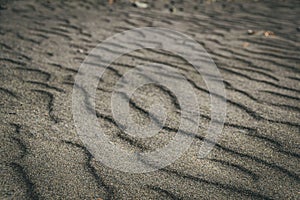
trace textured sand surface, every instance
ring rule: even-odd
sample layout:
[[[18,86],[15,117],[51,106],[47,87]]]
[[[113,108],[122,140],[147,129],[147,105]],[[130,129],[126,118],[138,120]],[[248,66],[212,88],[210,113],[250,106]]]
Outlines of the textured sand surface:
[[[0,199],[202,199],[300,199],[299,168],[300,89],[299,42],[300,31],[299,24],[300,5],[298,1],[264,1],[240,3],[242,1],[214,2],[162,1],[151,3],[147,9],[135,8],[126,1],[121,1],[109,6],[106,1],[100,2],[90,0],[85,2],[61,1],[40,1],[39,0],[1,2],[0,19],[0,102],[1,157]],[[123,56],[112,64],[105,74],[97,90],[96,107],[99,125],[104,129],[114,143],[125,149],[138,151],[153,150],[167,143],[174,135],[178,129],[179,119],[174,97],[160,86],[145,86],[136,92],[136,96],[132,98],[131,109],[137,120],[147,120],[149,105],[159,98],[168,109],[168,118],[165,126],[158,136],[147,139],[139,139],[128,136],[117,127],[111,113],[110,98],[115,83],[127,71],[140,64],[161,63],[175,68],[186,77],[200,100],[201,120],[198,132],[194,133],[195,139],[189,150],[179,159],[170,166],[154,172],[142,174],[131,174],[110,169],[97,162],[76,134],[71,108],[74,78],[81,63],[89,52],[101,41],[114,34],[136,27],[153,26],[170,28],[187,34],[204,46],[217,65],[223,77],[227,95],[227,116],[222,136],[209,156],[201,160],[197,158],[199,148],[206,133],[210,117],[210,98],[205,84],[195,69],[184,60],[168,52],[157,50],[140,50]],[[265,31],[271,31],[276,34],[271,37],[264,36]],[[254,35],[247,34],[248,29],[257,31]],[[170,13],[170,8],[176,8],[174,13]]]

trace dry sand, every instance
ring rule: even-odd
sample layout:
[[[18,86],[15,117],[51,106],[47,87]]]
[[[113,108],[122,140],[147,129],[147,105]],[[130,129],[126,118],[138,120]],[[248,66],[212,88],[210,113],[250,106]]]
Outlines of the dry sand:
[[[299,22],[300,5],[298,1],[246,1],[227,1],[221,2],[201,1],[192,3],[188,1],[156,1],[144,9],[134,7],[127,1],[118,1],[110,6],[106,1],[101,2],[89,0],[85,2],[69,1],[30,1],[1,1],[0,20],[0,87],[1,173],[0,182],[1,188],[0,199],[201,199],[299,199],[299,129],[300,125],[299,118],[300,109]],[[141,63],[162,63],[175,68],[189,80],[201,102],[201,122],[194,143],[184,155],[170,166],[154,172],[142,174],[129,174],[111,169],[96,161],[93,156],[78,138],[72,116],[72,93],[74,78],[81,63],[90,50],[101,41],[114,34],[136,27],[157,26],[178,30],[190,36],[204,46],[216,63],[224,79],[227,96],[227,116],[223,134],[212,152],[205,159],[199,160],[197,154],[209,122],[209,96],[201,76],[184,60],[169,53],[158,50],[141,50],[121,57],[118,61],[114,62],[106,73],[97,91],[96,106],[99,124],[106,130],[112,141],[126,149],[139,151],[152,150],[164,144],[175,134],[173,130],[178,129],[178,118],[172,97],[159,87],[145,87],[138,92],[146,101],[133,97],[132,111],[139,121],[147,118],[141,110],[147,110],[151,100],[159,96],[168,107],[170,112],[166,127],[159,136],[145,140],[130,137],[117,128],[112,119],[110,108],[110,97],[113,86],[123,73]],[[275,35],[265,37],[265,31],[272,31]],[[255,34],[247,34],[249,29],[255,31]]]

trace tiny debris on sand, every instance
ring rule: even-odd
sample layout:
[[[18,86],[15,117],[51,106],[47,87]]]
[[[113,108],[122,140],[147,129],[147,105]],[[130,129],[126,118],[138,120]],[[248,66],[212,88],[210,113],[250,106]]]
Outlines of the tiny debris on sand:
[[[265,37],[270,37],[275,35],[274,32],[270,31],[265,31],[264,34]]]
[[[146,3],[141,2],[137,1],[131,1],[133,6],[140,8],[148,8],[148,4]]]
[[[248,42],[244,42],[246,43],[243,43],[243,47],[245,48],[249,46],[250,44]]]
[[[252,35],[255,34],[255,31],[250,29],[247,31],[248,35]]]

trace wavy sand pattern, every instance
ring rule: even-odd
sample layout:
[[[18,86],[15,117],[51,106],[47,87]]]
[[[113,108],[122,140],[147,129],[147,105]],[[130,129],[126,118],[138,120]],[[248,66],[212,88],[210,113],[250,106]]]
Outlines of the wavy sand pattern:
[[[299,146],[300,108],[299,21],[300,5],[298,1],[272,1],[240,3],[240,1],[231,1],[226,3],[201,1],[191,3],[180,1],[150,3],[150,8],[142,9],[133,7],[126,1],[120,1],[110,6],[106,1],[100,2],[90,0],[83,2],[64,1],[51,3],[47,1],[30,0],[2,2],[0,13],[0,81],[1,179],[1,199],[203,199],[299,199],[299,173],[300,155]],[[185,60],[168,52],[157,50],[141,50],[121,57],[110,66],[99,84],[96,101],[96,108],[99,124],[114,142],[126,149],[139,151],[152,150],[165,144],[177,133],[179,118],[176,98],[165,88],[158,86],[145,86],[138,91],[139,95],[131,99],[130,104],[133,114],[140,120],[146,120],[149,114],[147,110],[151,100],[160,97],[164,102],[169,112],[167,121],[159,136],[148,139],[139,139],[128,136],[118,128],[110,111],[110,96],[115,83],[128,70],[142,63],[161,63],[177,69],[189,81],[201,102],[201,122],[197,133],[192,133],[196,138],[188,152],[170,166],[154,172],[142,174],[129,174],[113,170],[96,162],[93,156],[77,137],[72,118],[72,93],[74,78],[81,63],[90,50],[102,40],[116,33],[136,27],[155,26],[175,29],[192,37],[205,47],[216,63],[224,79],[227,95],[227,116],[223,135],[207,158],[200,160],[196,158],[210,119],[209,100],[209,93],[200,75]],[[264,31],[273,31],[275,36],[268,37],[264,36]],[[177,7],[175,14],[168,11],[171,6]],[[248,29],[256,30],[256,34],[252,35],[247,34]]]

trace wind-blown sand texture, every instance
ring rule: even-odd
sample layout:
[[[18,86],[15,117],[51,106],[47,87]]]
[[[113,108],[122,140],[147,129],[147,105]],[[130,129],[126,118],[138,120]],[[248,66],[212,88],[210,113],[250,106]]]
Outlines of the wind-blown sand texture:
[[[39,0],[1,2],[0,19],[0,85],[1,175],[0,180],[1,190],[0,199],[203,199],[299,199],[299,165],[300,89],[299,22],[300,5],[298,1],[264,1],[241,3],[243,1],[218,2],[201,2],[177,1],[170,3],[163,1],[151,3],[147,9],[133,7],[126,1],[118,1],[110,6],[106,1],[100,2],[91,0],[83,2],[71,1],[40,1]],[[185,33],[199,42],[209,52],[223,76],[227,95],[227,117],[222,136],[207,158],[199,160],[197,155],[210,119],[210,99],[206,86],[201,77],[185,60],[168,52],[157,50],[141,50],[123,56],[112,64],[99,84],[97,92],[96,108],[99,125],[103,127],[113,142],[129,150],[142,151],[155,149],[167,143],[176,133],[179,120],[175,97],[162,87],[144,86],[131,101],[132,112],[137,120],[147,120],[149,104],[157,98],[163,99],[169,113],[166,125],[158,136],[145,140],[133,138],[120,131],[112,117],[110,110],[110,96],[115,83],[125,72],[141,63],[161,63],[175,68],[186,77],[200,100],[201,122],[193,144],[183,156],[170,166],[154,172],[142,174],[129,174],[110,169],[95,161],[93,156],[78,138],[72,118],[72,93],[74,78],[81,63],[90,50],[101,41],[114,34],[136,27],[155,26],[170,28]],[[264,31],[272,31],[276,35],[268,37],[264,36]],[[249,29],[257,31],[252,35],[246,33]],[[169,11],[172,6],[176,7],[175,14]]]

